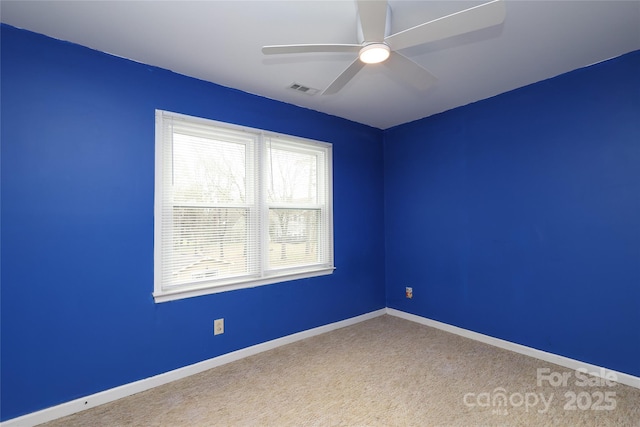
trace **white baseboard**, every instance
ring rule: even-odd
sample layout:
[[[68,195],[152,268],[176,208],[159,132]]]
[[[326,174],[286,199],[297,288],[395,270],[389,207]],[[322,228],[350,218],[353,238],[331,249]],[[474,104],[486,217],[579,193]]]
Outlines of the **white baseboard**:
[[[307,338],[328,332],[386,314],[386,309],[381,309],[358,316],[283,337],[242,349],[148,378],[130,383],[74,400],[52,407],[15,418],[0,423],[0,427],[30,427],[79,412],[177,380],[250,356]]]
[[[242,349],[161,374],[77,399],[52,407],[2,422],[0,427],[30,427],[66,416],[110,402],[183,378],[253,355],[291,343],[387,314],[425,325],[488,344],[575,370],[582,368],[596,375],[604,372],[615,374],[619,383],[640,389],[640,377],[612,370],[500,339],[394,309],[387,308],[378,310],[358,316],[283,337]]]
[[[614,374],[617,382],[623,384],[640,389],[640,378],[632,375],[612,370],[608,368],[598,366],[540,350],[490,336],[468,330],[444,323],[391,308],[387,308],[386,313],[390,315],[398,317],[468,338],[528,356],[575,370],[580,369],[586,369],[588,373],[600,377],[607,375]]]

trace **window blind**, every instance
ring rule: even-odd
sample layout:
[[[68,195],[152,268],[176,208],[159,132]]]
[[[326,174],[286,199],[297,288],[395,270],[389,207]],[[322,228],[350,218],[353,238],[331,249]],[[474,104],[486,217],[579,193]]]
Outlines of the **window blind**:
[[[329,144],[273,135],[258,130],[246,129],[162,111],[156,111],[156,190],[155,295],[204,288],[216,288],[239,284],[254,285],[263,280],[333,268],[331,189],[331,148]]]

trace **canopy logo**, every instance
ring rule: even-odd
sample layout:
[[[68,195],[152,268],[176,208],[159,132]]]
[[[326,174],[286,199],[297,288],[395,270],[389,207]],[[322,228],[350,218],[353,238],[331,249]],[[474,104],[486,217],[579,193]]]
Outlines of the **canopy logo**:
[[[526,392],[528,393],[512,393],[508,395],[505,388],[499,387],[490,392],[474,393],[466,393],[462,399],[466,407],[489,407],[493,408],[492,412],[497,415],[508,415],[507,407],[519,407],[524,406],[526,412],[535,407],[540,403],[544,406],[540,409],[537,409],[538,413],[546,413],[553,399],[553,393],[549,394],[548,398],[542,393]]]
[[[506,388],[498,387],[491,392],[467,393],[463,396],[463,404],[468,407],[490,408],[492,413],[496,415],[508,415],[510,408],[523,407],[526,412],[535,409],[539,414],[547,413],[556,396],[552,393],[534,392],[516,392],[508,394]],[[591,372],[585,368],[580,368],[572,372],[552,372],[550,368],[537,368],[536,373],[536,383],[537,387],[612,387],[616,386],[618,379],[616,373],[602,368],[598,371]],[[598,411],[615,409],[617,405],[615,392],[597,390],[581,391],[567,390],[557,401],[563,405],[563,410],[593,410]]]

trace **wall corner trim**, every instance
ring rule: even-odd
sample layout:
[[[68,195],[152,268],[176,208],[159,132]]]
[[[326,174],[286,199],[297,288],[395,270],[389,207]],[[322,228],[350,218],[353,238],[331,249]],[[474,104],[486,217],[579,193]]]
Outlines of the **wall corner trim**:
[[[110,389],[21,416],[0,423],[0,427],[30,427],[70,415],[144,391],[238,360],[288,344],[348,326],[386,314],[386,309],[375,310],[375,311],[289,335],[228,353],[190,365]]]
[[[613,373],[619,378],[617,382],[629,386],[640,389],[640,378],[629,374],[616,371],[559,355],[547,352],[508,341],[486,335],[437,321],[391,308],[386,308],[386,314],[394,316],[438,329],[500,348],[511,351],[575,370],[579,368],[587,369],[588,373],[601,377],[604,372],[609,373]]]

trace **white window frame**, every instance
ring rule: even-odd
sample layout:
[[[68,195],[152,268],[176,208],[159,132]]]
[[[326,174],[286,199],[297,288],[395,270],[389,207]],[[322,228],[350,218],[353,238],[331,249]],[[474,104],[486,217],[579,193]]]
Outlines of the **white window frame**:
[[[154,209],[154,289],[153,296],[156,303],[252,287],[287,281],[332,274],[334,269],[333,245],[332,172],[332,145],[328,143],[255,129],[156,109],[155,146],[155,186]],[[228,130],[245,133],[253,140],[254,164],[258,185],[254,202],[257,207],[257,214],[261,217],[255,237],[259,242],[261,262],[258,270],[249,276],[207,280],[181,285],[165,286],[162,279],[163,242],[173,240],[171,227],[163,224],[164,201],[171,200],[171,185],[166,185],[165,174],[173,174],[171,162],[165,162],[165,156],[172,154],[166,144],[171,144],[172,138],[167,137],[166,132],[171,132],[169,123],[180,121],[197,126],[203,126],[223,131]],[[324,256],[321,262],[312,265],[278,269],[267,269],[269,229],[269,208],[296,208],[297,206],[269,203],[266,198],[267,154],[271,146],[271,141],[283,141],[290,146],[295,145],[297,150],[313,153],[323,153],[325,170],[318,171],[318,180],[322,180],[326,200],[319,201],[316,207],[320,209],[321,221],[325,229],[318,239]],[[309,208],[308,204],[298,208]]]

